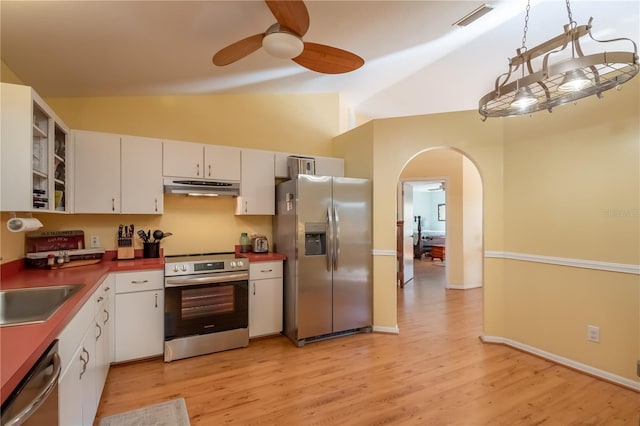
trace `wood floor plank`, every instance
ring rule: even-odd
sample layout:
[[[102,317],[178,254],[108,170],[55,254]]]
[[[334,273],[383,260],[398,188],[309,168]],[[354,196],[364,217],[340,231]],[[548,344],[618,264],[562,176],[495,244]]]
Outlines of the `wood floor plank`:
[[[348,336],[312,343],[298,349],[283,336],[251,341],[250,347],[166,363],[159,359],[111,367],[97,415],[96,426],[102,417],[179,397],[185,398],[192,425],[319,425],[367,425],[627,425],[640,426],[640,394],[502,345],[483,344],[478,338],[482,329],[482,289],[448,290],[444,288],[444,268],[429,260],[416,261],[416,278],[398,292],[398,315],[399,335],[373,333]]]

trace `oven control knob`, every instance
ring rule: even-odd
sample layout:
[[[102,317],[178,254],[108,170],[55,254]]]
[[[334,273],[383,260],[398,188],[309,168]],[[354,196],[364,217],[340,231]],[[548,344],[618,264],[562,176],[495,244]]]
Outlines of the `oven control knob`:
[[[186,272],[187,270],[187,265],[183,264],[180,269],[181,269],[182,272]]]
[[[238,262],[237,260],[237,267],[241,268],[242,266],[243,268],[244,263],[243,265],[243,261],[239,260]]]
[[[230,266],[231,268],[235,268],[236,266],[236,261],[230,261]]]
[[[178,272],[179,268],[178,269],[178,265],[174,265],[172,268],[173,272]]]

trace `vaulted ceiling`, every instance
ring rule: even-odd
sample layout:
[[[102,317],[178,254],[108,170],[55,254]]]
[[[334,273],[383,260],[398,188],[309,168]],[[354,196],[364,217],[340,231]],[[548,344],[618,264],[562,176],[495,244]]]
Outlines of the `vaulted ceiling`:
[[[219,67],[212,65],[212,54],[233,42],[264,31],[276,20],[263,1],[24,1],[2,0],[0,4],[2,61],[27,84],[33,86],[43,97],[156,95],[235,93],[300,93],[339,92],[356,113],[373,118],[379,118],[476,109],[480,97],[492,90],[496,77],[507,70],[508,60],[522,44],[526,0],[480,1],[306,1],[311,24],[303,40],[341,48],[356,53],[365,60],[364,66],[352,73],[328,75],[308,70],[289,60],[274,58],[261,49],[230,65]],[[640,4],[637,0],[603,1],[574,0],[571,4],[573,20],[582,26],[593,16],[593,36],[598,39],[625,37],[640,41]],[[561,33],[568,20],[565,1],[557,0],[531,0],[526,45],[531,47]],[[486,2],[495,9],[467,27],[452,26],[454,22]],[[585,51],[603,51],[595,42],[585,42]],[[628,42],[622,50],[630,50]]]

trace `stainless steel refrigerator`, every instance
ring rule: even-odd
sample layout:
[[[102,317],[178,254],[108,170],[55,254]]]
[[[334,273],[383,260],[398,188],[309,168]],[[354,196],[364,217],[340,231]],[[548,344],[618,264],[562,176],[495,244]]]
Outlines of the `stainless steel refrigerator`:
[[[275,250],[286,255],[284,275],[284,333],[298,346],[303,346],[306,342],[361,331],[370,332],[372,324],[372,192],[370,180],[349,178],[308,175],[299,175],[298,178],[280,183],[276,188]]]

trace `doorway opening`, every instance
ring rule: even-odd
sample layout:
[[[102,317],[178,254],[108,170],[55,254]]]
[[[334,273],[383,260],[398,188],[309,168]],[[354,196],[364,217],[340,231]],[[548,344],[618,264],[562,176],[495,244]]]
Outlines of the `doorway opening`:
[[[398,184],[398,239],[398,283],[401,288],[412,282],[414,274],[414,262],[422,262],[426,260],[445,268],[446,289],[465,289],[483,287],[483,236],[482,225],[483,197],[481,176],[474,162],[463,152],[450,148],[431,148],[418,153],[406,163],[401,173]]]

